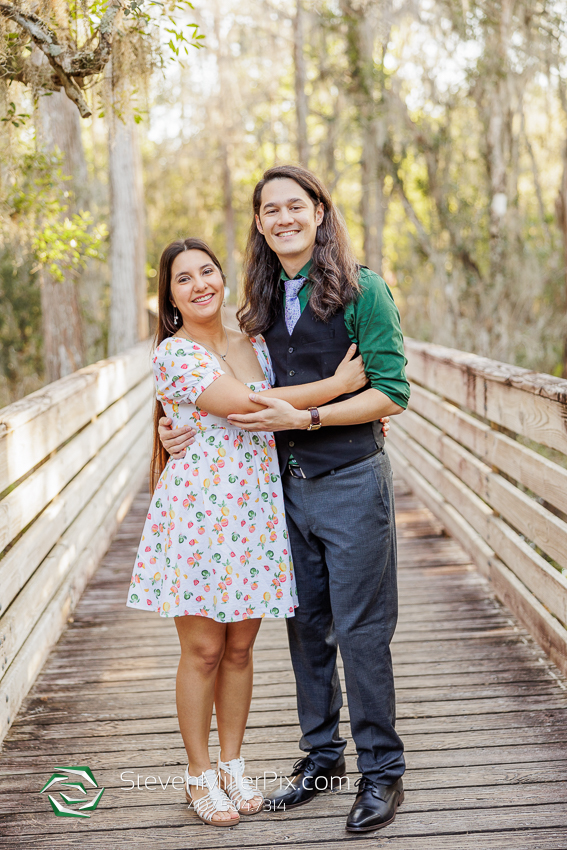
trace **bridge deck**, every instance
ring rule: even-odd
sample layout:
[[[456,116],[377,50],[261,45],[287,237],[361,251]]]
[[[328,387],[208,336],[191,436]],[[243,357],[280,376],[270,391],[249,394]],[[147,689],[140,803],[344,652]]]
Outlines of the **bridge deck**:
[[[0,754],[0,846],[14,848],[82,848],[156,850],[301,846],[302,850],[338,847],[348,837],[343,824],[353,798],[356,769],[352,741],[347,749],[350,791],[322,795],[307,806],[292,811],[249,818],[230,831],[203,826],[184,803],[183,791],[171,787],[172,778],[183,775],[185,759],[176,719],[174,687],[178,651],[174,623],[124,608],[132,561],[148,499],[141,492],[78,607],[74,617],[21,710]],[[425,507],[400,487],[397,502],[399,538],[401,613],[393,649],[397,681],[399,728],[407,747],[406,799],[393,826],[357,840],[392,850],[558,850],[567,846],[567,694],[563,680],[519,624],[495,602],[487,586],[457,544],[447,536]],[[249,772],[254,776],[273,771],[283,775],[299,755],[294,686],[283,623],[264,623],[257,643],[254,698],[244,752]],[[55,817],[41,789],[56,766],[89,765],[105,793],[91,819]],[[147,777],[161,780],[167,787],[142,787]],[[129,787],[128,779],[140,776],[141,789]]]

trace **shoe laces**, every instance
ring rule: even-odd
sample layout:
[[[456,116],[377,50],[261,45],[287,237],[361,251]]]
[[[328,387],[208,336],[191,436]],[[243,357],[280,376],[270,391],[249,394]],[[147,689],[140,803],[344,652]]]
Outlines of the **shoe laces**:
[[[301,758],[297,760],[292,769],[291,776],[296,776],[308,769],[317,767],[311,756],[307,756]]]
[[[360,794],[367,790],[371,792],[374,797],[381,799],[378,794],[379,784],[367,776],[362,775],[355,783],[355,787],[358,787]]]

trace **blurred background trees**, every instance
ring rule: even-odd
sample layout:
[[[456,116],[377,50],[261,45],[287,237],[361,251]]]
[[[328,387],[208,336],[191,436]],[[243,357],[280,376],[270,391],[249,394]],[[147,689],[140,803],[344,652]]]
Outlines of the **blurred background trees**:
[[[63,297],[68,316],[79,315],[78,331],[70,320],[65,329],[69,337],[56,364],[60,373],[125,346],[145,332],[145,289],[155,293],[157,262],[163,245],[177,236],[198,235],[211,242],[224,264],[234,302],[249,219],[251,190],[264,169],[279,161],[304,162],[327,182],[347,221],[360,260],[381,273],[393,289],[407,334],[560,375],[567,367],[567,0],[374,0],[195,0],[193,10],[141,2],[120,5],[105,66],[77,83],[91,115],[81,119],[79,106],[62,92],[46,96],[46,70],[34,78],[30,63],[39,49],[12,18],[3,18],[3,72],[0,174],[3,216],[0,233],[0,404],[32,390],[53,375],[46,321],[55,324],[55,292]],[[100,22],[113,5],[44,0],[32,8],[48,20],[69,53],[100,45]],[[44,114],[64,107],[76,110],[55,122],[52,136]],[[186,49],[197,42],[206,46],[200,51]],[[74,230],[62,237],[66,220]]]

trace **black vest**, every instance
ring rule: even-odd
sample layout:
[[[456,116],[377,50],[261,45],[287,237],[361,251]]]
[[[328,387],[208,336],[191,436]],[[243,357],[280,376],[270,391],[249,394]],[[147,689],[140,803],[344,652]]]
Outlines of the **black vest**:
[[[344,311],[337,312],[328,323],[316,319],[308,303],[303,311],[291,335],[287,331],[282,308],[273,325],[263,334],[267,343],[276,377],[276,386],[287,386],[303,384],[331,377],[346,353],[351,343],[344,321]],[[280,470],[285,470],[290,454],[295,458],[308,478],[316,476],[370,454],[383,446],[384,441],[380,423],[371,422],[357,425],[324,427],[315,431],[297,430],[275,432]],[[343,401],[365,390],[361,389],[353,393],[343,395],[333,401]]]

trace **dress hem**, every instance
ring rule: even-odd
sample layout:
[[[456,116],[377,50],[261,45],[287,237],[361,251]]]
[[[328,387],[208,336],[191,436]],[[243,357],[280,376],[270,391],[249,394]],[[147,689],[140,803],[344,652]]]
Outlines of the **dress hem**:
[[[248,616],[242,619],[230,620],[221,620],[216,617],[211,616],[207,617],[198,613],[190,614],[164,614],[158,611],[154,608],[143,608],[143,607],[126,603],[126,607],[148,613],[156,614],[162,618],[167,619],[179,617],[190,616],[202,617],[204,619],[212,620],[226,625],[227,624],[242,622],[253,619],[268,619],[281,620],[288,619],[295,616],[295,610],[299,607],[298,603],[293,606],[293,612],[288,612],[280,616],[274,616],[268,612],[257,616]]]

